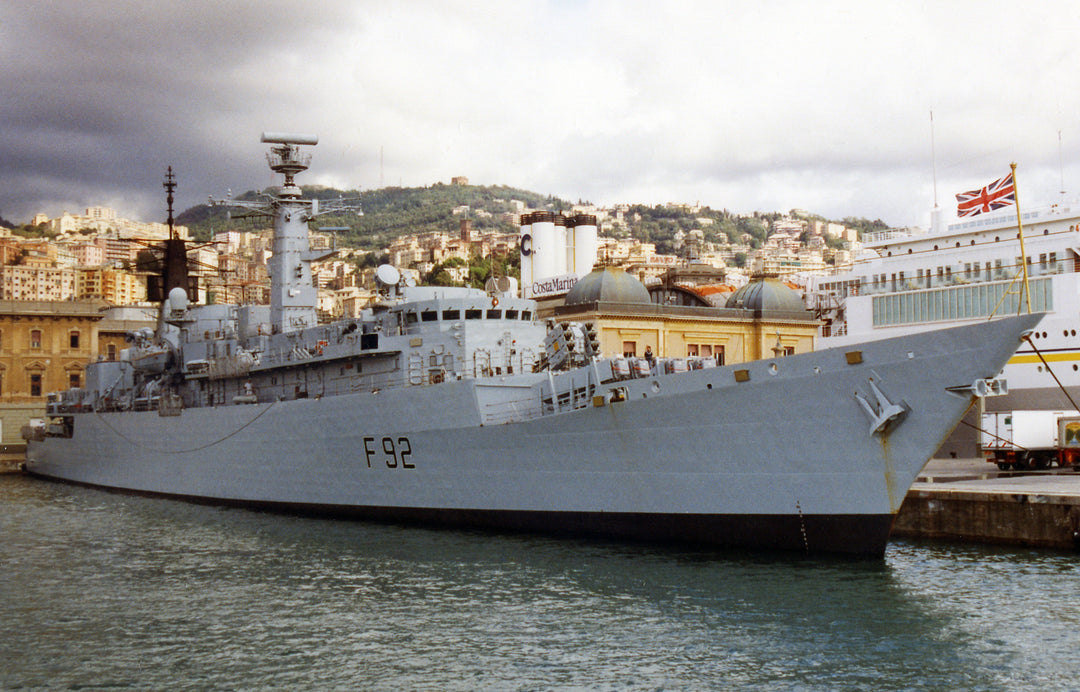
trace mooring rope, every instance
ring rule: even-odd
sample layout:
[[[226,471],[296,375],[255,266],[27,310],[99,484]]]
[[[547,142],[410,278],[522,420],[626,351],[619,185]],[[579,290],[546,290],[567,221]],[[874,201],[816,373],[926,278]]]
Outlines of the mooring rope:
[[[1070,394],[1051,367],[1043,355],[1034,343],[1030,334],[1025,334],[1022,338],[1027,341],[1046,369],[1075,410],[1080,410],[1080,408]],[[1014,441],[1003,438],[979,426],[974,425],[961,419],[960,423],[974,429],[979,432],[984,433],[997,440],[1011,445],[1016,448],[1026,452],[1030,450],[1018,444]],[[966,416],[976,401],[973,401],[963,415]]]
[[[275,406],[277,402],[275,401],[246,423],[223,437],[214,441],[195,447],[189,449],[177,450],[159,449],[148,446],[130,438],[122,433],[110,424],[101,416],[101,412],[94,410],[100,421],[115,434],[135,446],[155,453],[172,454],[184,454],[199,451],[216,445],[229,439],[242,431],[255,422]]]
[[[1049,364],[1034,343],[1030,333],[1023,335],[1023,339],[1028,342],[1045,367],[1048,372],[1071,403],[1074,410],[1080,410],[1080,406],[1078,406],[1052,369]]]
[[[984,433],[997,440],[1013,446],[1026,452],[1031,451],[1026,448],[1010,440],[999,436],[980,426],[970,423],[963,419],[971,410],[977,402],[979,400],[974,398],[961,416],[960,423],[981,433]]]

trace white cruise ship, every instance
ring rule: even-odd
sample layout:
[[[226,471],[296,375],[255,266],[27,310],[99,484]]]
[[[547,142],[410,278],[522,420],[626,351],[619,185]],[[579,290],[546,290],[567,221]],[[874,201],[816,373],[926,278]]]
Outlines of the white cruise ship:
[[[808,302],[824,320],[818,349],[912,333],[1028,311],[1048,313],[1029,343],[1023,344],[1004,369],[1009,395],[985,400],[986,410],[1067,410],[1076,408],[1069,398],[1080,401],[1080,201],[1022,210],[1024,253],[1021,248],[1015,207],[946,224],[936,212],[932,231],[888,230],[864,238],[864,255],[848,273],[813,278],[808,287]],[[938,456],[975,456],[977,430],[962,425],[938,452]],[[1024,296],[1021,257],[1026,255],[1029,294]]]

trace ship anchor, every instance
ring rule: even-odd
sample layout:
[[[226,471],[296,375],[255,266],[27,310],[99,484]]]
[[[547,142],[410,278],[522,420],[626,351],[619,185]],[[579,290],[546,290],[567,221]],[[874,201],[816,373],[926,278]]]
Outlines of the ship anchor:
[[[853,395],[859,402],[870,421],[869,431],[871,436],[878,434],[884,434],[891,425],[905,416],[908,410],[904,405],[891,403],[872,378],[868,380],[875,403],[871,403],[868,398],[857,392]]]

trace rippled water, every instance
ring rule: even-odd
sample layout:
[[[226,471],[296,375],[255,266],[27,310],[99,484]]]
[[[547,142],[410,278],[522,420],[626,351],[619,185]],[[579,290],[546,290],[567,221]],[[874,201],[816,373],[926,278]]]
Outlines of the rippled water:
[[[0,687],[82,689],[552,689],[1067,689],[1080,687],[1079,559],[1071,554],[901,542],[892,544],[884,561],[816,559],[760,554],[692,552],[631,544],[438,530],[300,518],[124,496],[8,475],[0,483]]]

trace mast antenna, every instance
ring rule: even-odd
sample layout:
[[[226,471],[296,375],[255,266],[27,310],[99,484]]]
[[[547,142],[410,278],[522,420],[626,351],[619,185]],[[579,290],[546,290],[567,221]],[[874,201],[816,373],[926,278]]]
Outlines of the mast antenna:
[[[176,187],[176,179],[170,164],[168,168],[163,184],[163,188],[167,191],[167,203],[168,217],[167,222],[169,229],[169,238],[175,237],[173,208],[174,196],[173,194]]]
[[[1059,167],[1061,179],[1060,188],[1060,193],[1063,197],[1066,193],[1066,190],[1064,182],[1063,156],[1062,151],[1062,132],[1059,128],[1058,134],[1059,142]]]
[[[938,210],[938,196],[936,170],[936,149],[934,135],[933,113],[931,109],[930,114],[931,143],[932,153],[932,170],[933,182],[934,204],[934,209]]]

